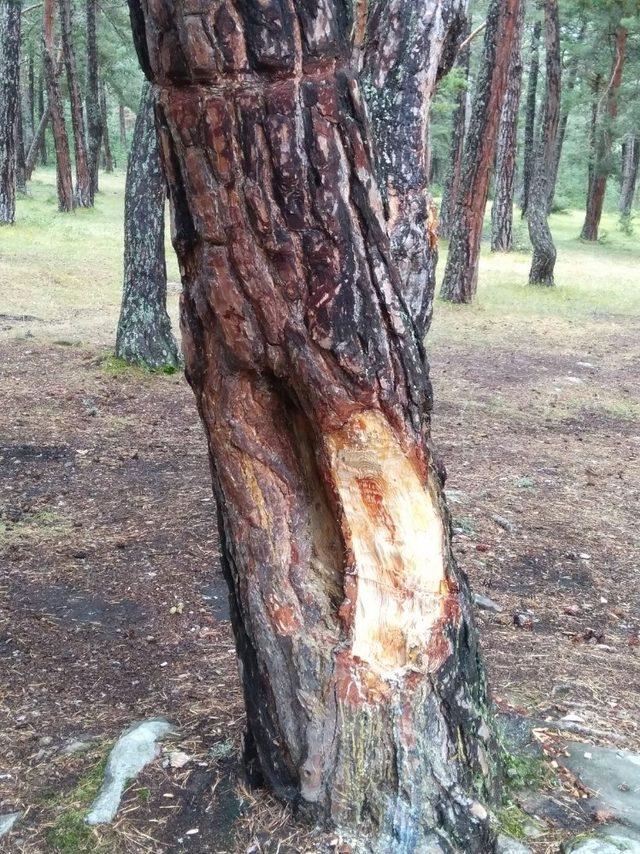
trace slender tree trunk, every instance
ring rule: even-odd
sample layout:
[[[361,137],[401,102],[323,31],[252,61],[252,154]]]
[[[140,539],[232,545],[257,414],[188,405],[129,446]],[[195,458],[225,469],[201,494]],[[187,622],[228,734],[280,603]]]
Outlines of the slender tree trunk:
[[[465,138],[470,110],[469,77],[471,48],[469,43],[459,53],[456,62],[456,66],[460,71],[463,84],[457,94],[455,110],[452,121],[452,134],[449,158],[449,168],[444,186],[438,224],[440,236],[449,239],[451,232],[451,219],[458,197],[462,175],[462,164]],[[471,19],[469,19],[462,37],[467,38],[471,31]]]
[[[554,270],[556,258],[556,250],[548,223],[549,182],[553,171],[560,114],[561,88],[561,70],[560,31],[557,0],[545,0],[545,26],[546,76],[544,104],[539,125],[535,159],[527,214],[530,238],[533,245],[533,255],[529,278],[529,284],[553,286],[554,282]]]
[[[523,184],[521,198],[521,216],[526,217],[535,157],[535,123],[539,69],[539,49],[542,25],[540,21],[536,21],[533,26],[530,50],[530,56],[525,115],[523,169]]]
[[[182,323],[187,370],[208,435],[226,573],[245,693],[248,731],[244,757],[255,782],[260,777],[281,797],[367,840],[371,851],[407,854],[420,850],[490,852],[495,846],[487,814],[478,800],[492,786],[493,741],[466,580],[451,556],[449,521],[428,441],[430,394],[420,328],[407,311],[402,282],[392,258],[383,206],[372,167],[371,140],[351,53],[350,31],[360,39],[367,20],[348,21],[342,0],[298,4],[259,0],[230,5],[203,0],[198,16],[132,3],[132,16],[142,64],[157,85],[156,105],[173,211],[173,233],[183,275]],[[427,0],[427,14],[456,3]],[[390,39],[388,58],[404,43]],[[432,44],[428,54],[436,65],[438,48]]]
[[[137,116],[128,164],[125,197],[124,250],[124,282],[122,303],[116,342],[116,356],[130,363],[144,365],[151,368],[177,367],[179,363],[178,352],[166,306],[167,284],[164,243],[165,239],[164,216],[167,188],[160,161],[159,147],[154,118],[153,93],[150,84],[145,83]]]
[[[25,152],[30,148],[35,132],[36,127],[35,122],[35,76],[33,50],[31,50],[28,60],[27,85],[26,89],[25,110]]]
[[[465,147],[462,180],[454,213],[449,252],[441,292],[442,299],[465,304],[471,302],[476,291],[481,237],[490,179],[496,151],[496,141],[502,106],[506,91],[509,65],[514,43],[517,37],[521,0],[491,0],[487,16],[483,55]]]
[[[59,0],[59,6],[61,21],[61,34],[64,60],[66,71],[70,102],[74,142],[74,147],[76,170],[76,180],[75,201],[78,206],[89,208],[92,204],[91,181],[88,160],[84,120],[84,109],[78,79],[72,33],[72,20],[70,0]]]
[[[25,165],[25,175],[27,181],[31,179],[38,157],[39,152],[41,152],[44,142],[46,129],[49,122],[49,113],[47,109],[42,115],[38,124],[27,155]]]
[[[495,188],[491,222],[491,251],[511,251],[513,247],[513,209],[517,151],[517,133],[523,69],[521,43],[526,3],[522,1],[509,66],[507,87],[502,109],[497,143]]]
[[[597,157],[598,127],[598,106],[602,81],[602,75],[596,74],[593,79],[591,87],[592,91],[592,98],[588,131],[589,147],[589,151],[587,175],[587,199],[591,196],[592,185],[595,175]]]
[[[21,105],[19,105],[15,124],[16,146],[16,192],[24,196],[27,191],[26,184],[25,151],[23,113]]]
[[[49,113],[48,106],[45,108],[44,88],[45,90],[44,70],[42,70],[39,77],[38,86],[38,111],[39,123],[41,123],[45,114],[47,117],[47,124],[49,120]],[[40,152],[40,159],[41,165],[45,166],[48,164],[48,160],[46,140],[46,125],[43,131]]]
[[[43,23],[43,60],[51,125],[53,134],[56,157],[57,179],[58,205],[60,212],[71,212],[74,207],[74,198],[70,151],[58,81],[57,64],[55,56],[54,38],[55,0],[44,0]]]
[[[120,145],[122,149],[126,152],[127,144],[126,130],[125,113],[124,106],[121,102],[119,105],[119,123]]]
[[[17,132],[16,128],[20,107],[20,50],[21,28],[21,0],[3,0],[0,4],[0,224],[11,224],[15,222],[16,186],[17,153],[16,140]]]
[[[610,173],[609,161],[613,140],[613,126],[618,114],[617,94],[621,83],[626,51],[627,31],[623,26],[617,26],[615,34],[615,49],[612,72],[606,95],[606,114],[601,120],[597,135],[596,153],[592,179],[590,180],[585,219],[581,234],[582,240],[597,241],[608,177]]]
[[[106,90],[104,82],[100,88],[100,108],[102,124],[102,139],[105,162],[105,170],[108,174],[113,172],[113,159],[110,144]]]
[[[568,64],[563,89],[563,96],[564,104],[561,114],[558,131],[558,135],[553,166],[549,181],[549,200],[548,209],[551,214],[554,201],[559,169],[571,108],[570,98],[576,86],[579,63],[579,58],[577,54],[572,56]],[[586,24],[582,23],[577,39],[576,44],[581,44],[584,40],[586,29]]]
[[[96,25],[96,16],[97,0],[86,0],[86,31],[87,53],[87,84],[86,101],[87,123],[88,157],[91,196],[92,202],[99,187],[99,156],[102,138],[102,119],[99,98],[98,57]]]
[[[624,222],[630,219],[635,196],[638,173],[640,162],[640,137],[633,135],[628,137],[623,147],[623,158],[621,192],[619,203],[619,211]]]

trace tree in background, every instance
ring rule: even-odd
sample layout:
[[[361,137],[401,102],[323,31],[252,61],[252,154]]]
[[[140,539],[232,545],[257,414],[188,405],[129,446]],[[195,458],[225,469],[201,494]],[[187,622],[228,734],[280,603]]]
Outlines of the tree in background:
[[[539,55],[541,32],[542,26],[541,21],[537,19],[532,29],[526,103],[523,149],[524,154],[523,171],[523,181],[521,197],[521,214],[524,219],[527,213],[534,160],[535,132],[535,123],[539,69]],[[539,0],[536,1],[536,9],[540,8]]]
[[[20,51],[21,29],[21,0],[1,0],[0,5],[0,186],[0,224],[12,224],[15,220],[17,151],[17,124],[20,107]]]
[[[102,123],[102,139],[104,156],[105,172],[112,173],[114,168],[113,163],[113,158],[111,150],[108,120],[106,86],[103,84],[100,89],[100,107]]]
[[[534,164],[527,213],[529,233],[533,248],[533,254],[529,277],[529,284],[550,286],[554,284],[554,270],[556,258],[556,250],[548,223],[549,193],[549,183],[553,174],[560,117],[561,85],[561,57],[558,0],[545,0],[545,37],[546,71],[545,91],[542,113],[538,125]]]
[[[452,121],[452,131],[449,155],[449,166],[443,191],[439,217],[439,235],[448,239],[451,233],[451,224],[452,214],[457,201],[462,175],[462,161],[471,101],[469,89],[469,80],[471,49],[471,43],[469,39],[471,31],[471,19],[468,17],[468,23],[463,34],[466,44],[458,53],[454,70],[458,72],[460,82],[456,97],[456,103]]]
[[[624,142],[622,150],[621,190],[619,204],[619,210],[623,223],[627,229],[629,228],[637,182],[638,171],[640,163],[640,136],[630,134]]]
[[[493,830],[481,801],[492,792],[496,767],[483,668],[480,663],[467,583],[452,557],[449,520],[429,442],[430,389],[420,330],[407,310],[372,163],[374,140],[368,129],[350,43],[379,45],[390,65],[405,42],[360,4],[355,22],[348,20],[342,0],[295,5],[263,0],[236,5],[205,2],[187,18],[178,4],[170,12],[132,2],[132,18],[142,65],[158,86],[157,109],[173,212],[173,234],[183,276],[183,332],[186,367],[208,435],[234,630],[242,669],[248,728],[244,757],[253,780],[266,782],[279,796],[367,839],[383,851],[450,850],[450,845],[474,854],[493,849]],[[423,62],[444,68],[461,27],[462,4],[454,0],[422,0],[421,24],[434,20]],[[407,15],[415,0],[397,4]]]
[[[472,302],[477,286],[478,264],[483,221],[496,148],[496,140],[507,83],[508,70],[514,42],[517,37],[521,0],[492,0],[488,11],[482,61],[475,93],[470,125],[465,144],[462,181],[454,212],[448,258],[441,290],[442,299],[459,303]]]
[[[44,0],[43,15],[43,55],[44,73],[46,84],[50,121],[53,133],[56,160],[58,207],[61,212],[71,212],[74,208],[74,197],[70,150],[64,118],[63,106],[58,83],[57,63],[55,53],[54,33],[55,17],[55,0]]]
[[[78,79],[73,41],[72,28],[71,0],[59,0],[59,5],[61,24],[61,40],[69,94],[74,142],[76,173],[75,203],[81,207],[90,207],[93,203],[93,195],[91,191],[91,179],[87,154],[83,104]]]
[[[153,111],[153,97],[150,85],[145,83],[143,89],[135,126],[128,166],[125,194],[124,243],[124,280],[122,304],[117,333],[115,354],[126,362],[154,368],[178,367],[180,359],[166,308],[167,282],[164,243],[165,239],[164,212],[167,193],[166,183],[162,169]]]
[[[513,210],[517,152],[517,133],[523,69],[522,56],[522,35],[525,13],[525,0],[521,4],[509,65],[507,86],[501,114],[497,143],[494,196],[491,219],[491,251],[510,251],[513,247]]]
[[[99,158],[103,129],[103,122],[100,102],[98,49],[96,23],[97,0],[86,0],[86,48],[87,64],[86,105],[87,123],[88,165],[90,177],[90,189],[92,203],[99,188]]]
[[[619,23],[615,28],[614,39],[614,50],[611,74],[604,93],[596,105],[594,116],[596,140],[591,174],[588,189],[585,219],[581,233],[581,238],[590,241],[597,241],[608,177],[612,170],[611,159],[611,152],[613,140],[613,128],[618,112],[618,90],[621,84],[624,65],[628,32],[625,26]],[[606,106],[604,116],[599,118],[603,102]]]

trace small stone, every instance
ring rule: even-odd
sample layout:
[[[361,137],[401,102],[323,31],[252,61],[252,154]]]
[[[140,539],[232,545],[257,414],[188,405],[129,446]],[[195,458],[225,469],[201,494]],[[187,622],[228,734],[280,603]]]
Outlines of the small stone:
[[[533,617],[529,614],[523,613],[516,613],[513,618],[513,622],[516,627],[528,630],[532,630],[534,625]]]
[[[494,515],[492,518],[495,523],[500,527],[509,533],[513,533],[517,530],[515,524],[508,519],[502,516],[498,515]]]
[[[563,608],[564,614],[571,616],[579,616],[582,612],[581,608],[576,604],[571,604]]]
[[[498,838],[495,850],[496,854],[532,854],[532,850],[517,840],[505,835],[500,835]]]
[[[172,751],[169,755],[169,763],[172,768],[181,769],[191,761],[191,757],[186,753],[182,751]]]
[[[0,815],[0,838],[9,833],[22,815],[20,811],[16,812]]]
[[[502,612],[503,608],[491,599],[480,594],[474,594],[473,599],[475,604],[479,609],[489,611],[494,613],[498,613]]]
[[[485,821],[487,819],[488,815],[487,811],[481,803],[474,801],[470,807],[470,811],[472,815],[481,821]]]

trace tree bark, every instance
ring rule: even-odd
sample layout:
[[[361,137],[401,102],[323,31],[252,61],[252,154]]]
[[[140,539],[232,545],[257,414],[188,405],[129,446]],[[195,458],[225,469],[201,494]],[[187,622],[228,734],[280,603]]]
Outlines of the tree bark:
[[[23,115],[22,105],[20,103],[17,113],[15,125],[16,145],[16,190],[18,194],[25,195],[27,191],[26,186],[25,149]],[[22,101],[22,96],[19,100]]]
[[[521,0],[491,0],[487,16],[483,54],[464,153],[463,176],[454,213],[449,252],[441,292],[442,299],[459,303],[471,303],[476,290],[481,237],[490,179],[496,151],[496,141],[502,106],[506,90],[509,65],[514,42],[517,36]]]
[[[208,435],[223,554],[247,708],[246,760],[254,781],[261,777],[281,797],[366,840],[370,851],[408,853],[431,844],[434,851],[490,852],[495,845],[487,814],[477,799],[491,790],[495,766],[484,675],[479,659],[467,583],[451,554],[449,520],[428,439],[430,394],[421,333],[406,308],[402,282],[392,258],[384,210],[373,169],[371,142],[348,34],[368,26],[362,4],[354,22],[344,1],[300,2],[253,0],[231,4],[203,0],[197,15],[131,3],[136,41],[143,66],[157,86],[156,107],[172,204],[173,232],[183,277],[182,325],[186,367]]]
[[[43,60],[51,125],[53,134],[56,157],[58,204],[60,212],[71,212],[74,208],[74,198],[70,151],[58,81],[54,42],[55,0],[44,0],[43,21]]]
[[[429,189],[429,149],[428,140],[429,108],[437,81],[452,66],[458,44],[465,32],[464,4],[459,0],[447,3],[439,3],[427,0],[380,2],[371,3],[362,45],[362,67],[361,78],[376,148],[376,178],[381,192],[393,256],[401,278],[405,303],[422,337],[427,332],[432,318],[437,258],[437,210]]]
[[[76,179],[75,202],[79,207],[90,207],[93,203],[91,188],[91,180],[88,161],[84,119],[84,109],[78,79],[72,33],[72,20],[70,0],[59,0],[59,5],[61,21],[61,34],[64,62],[66,71],[70,102],[73,133],[76,170]]]
[[[549,196],[548,211],[552,213],[560,163],[571,109],[570,98],[575,88],[578,76],[579,58],[576,53],[571,58],[568,64],[563,91],[564,106],[561,112],[556,149],[552,170],[549,181]],[[587,25],[583,22],[577,37],[576,44],[581,44],[584,40]]]
[[[607,182],[611,170],[610,159],[613,140],[613,126],[618,114],[617,94],[621,83],[626,51],[627,29],[620,25],[615,30],[615,47],[612,72],[606,95],[606,115],[602,118],[597,133],[597,146],[592,178],[589,182],[589,186],[585,219],[581,234],[582,240],[597,241]]]
[[[557,0],[545,0],[545,24],[546,78],[544,104],[538,130],[535,159],[527,213],[530,238],[533,245],[533,255],[529,278],[529,284],[552,286],[554,282],[554,270],[556,258],[556,250],[548,223],[549,182],[552,174],[555,156],[560,115],[561,87],[561,72],[560,31]]]
[[[451,219],[458,197],[462,175],[462,161],[470,107],[469,79],[471,47],[468,41],[466,45],[460,52],[456,61],[456,67],[460,70],[463,83],[457,95],[455,111],[452,120],[452,134],[449,160],[450,164],[443,191],[438,227],[440,236],[448,239],[451,234]],[[463,38],[468,40],[471,30],[471,19],[468,19]]]
[[[39,124],[43,119],[46,113],[48,123],[49,120],[49,113],[48,106],[45,108],[44,88],[45,90],[44,72],[44,68],[40,74],[38,84],[38,108]],[[40,159],[41,165],[46,166],[48,162],[48,157],[46,141],[46,134],[43,129],[40,153]]]
[[[100,107],[102,123],[102,139],[105,163],[105,170],[108,174],[113,172],[113,159],[110,144],[110,139],[108,123],[106,88],[104,82],[100,88]]]
[[[179,366],[179,356],[166,307],[167,283],[164,243],[165,239],[164,216],[167,187],[160,161],[160,154],[154,118],[153,93],[149,84],[145,82],[143,89],[134,131],[127,172],[125,196],[124,247],[124,280],[123,295],[115,348],[116,356],[129,363],[143,365],[154,369]]]
[[[27,87],[26,107],[25,114],[26,121],[25,144],[25,151],[28,151],[31,146],[36,129],[35,118],[35,73],[33,51],[31,48],[28,60]]]
[[[96,16],[97,0],[86,0],[87,85],[86,98],[87,126],[88,158],[88,164],[90,176],[90,188],[92,202],[99,188],[99,157],[102,138],[102,119],[99,98],[98,57],[96,22]]]
[[[535,123],[538,81],[539,73],[539,49],[542,26],[540,21],[536,21],[533,25],[530,52],[529,73],[527,86],[524,137],[523,174],[523,184],[521,198],[521,216],[526,217],[535,157]]]
[[[125,115],[124,106],[121,102],[119,105],[119,122],[120,144],[123,150],[126,152],[127,143],[126,130]]]
[[[49,122],[49,113],[47,109],[42,115],[38,124],[27,155],[25,165],[25,175],[27,181],[31,179],[38,157],[38,155],[41,151],[44,143],[46,128]]]
[[[621,192],[619,203],[619,211],[623,220],[629,220],[631,216],[633,204],[635,196],[638,172],[640,163],[640,138],[635,135],[630,135],[623,146],[623,158]]]
[[[17,153],[16,140],[16,128],[20,106],[20,50],[21,28],[21,0],[2,0],[0,7],[0,33],[1,37],[0,64],[0,89],[2,94],[0,98],[0,224],[11,224],[15,222]]]
[[[517,133],[523,68],[521,43],[524,22],[525,2],[521,2],[520,11],[509,66],[507,87],[502,108],[497,142],[495,187],[491,221],[491,251],[511,251],[513,247],[513,209],[517,151]]]

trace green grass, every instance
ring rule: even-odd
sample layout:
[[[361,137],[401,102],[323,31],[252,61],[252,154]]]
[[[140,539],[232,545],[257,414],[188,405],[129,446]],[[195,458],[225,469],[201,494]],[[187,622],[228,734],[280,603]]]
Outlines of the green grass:
[[[71,527],[53,511],[44,509],[33,513],[25,514],[15,522],[0,520],[0,551],[15,543],[27,541],[31,543],[40,542],[57,538],[69,533]]]
[[[84,821],[87,811],[98,793],[103,780],[107,757],[107,749],[105,745],[101,758],[83,773],[70,793],[54,797],[49,803],[59,811],[46,835],[47,841],[53,850],[62,854],[85,854],[85,852],[112,850],[107,842],[98,840],[94,831]]]

